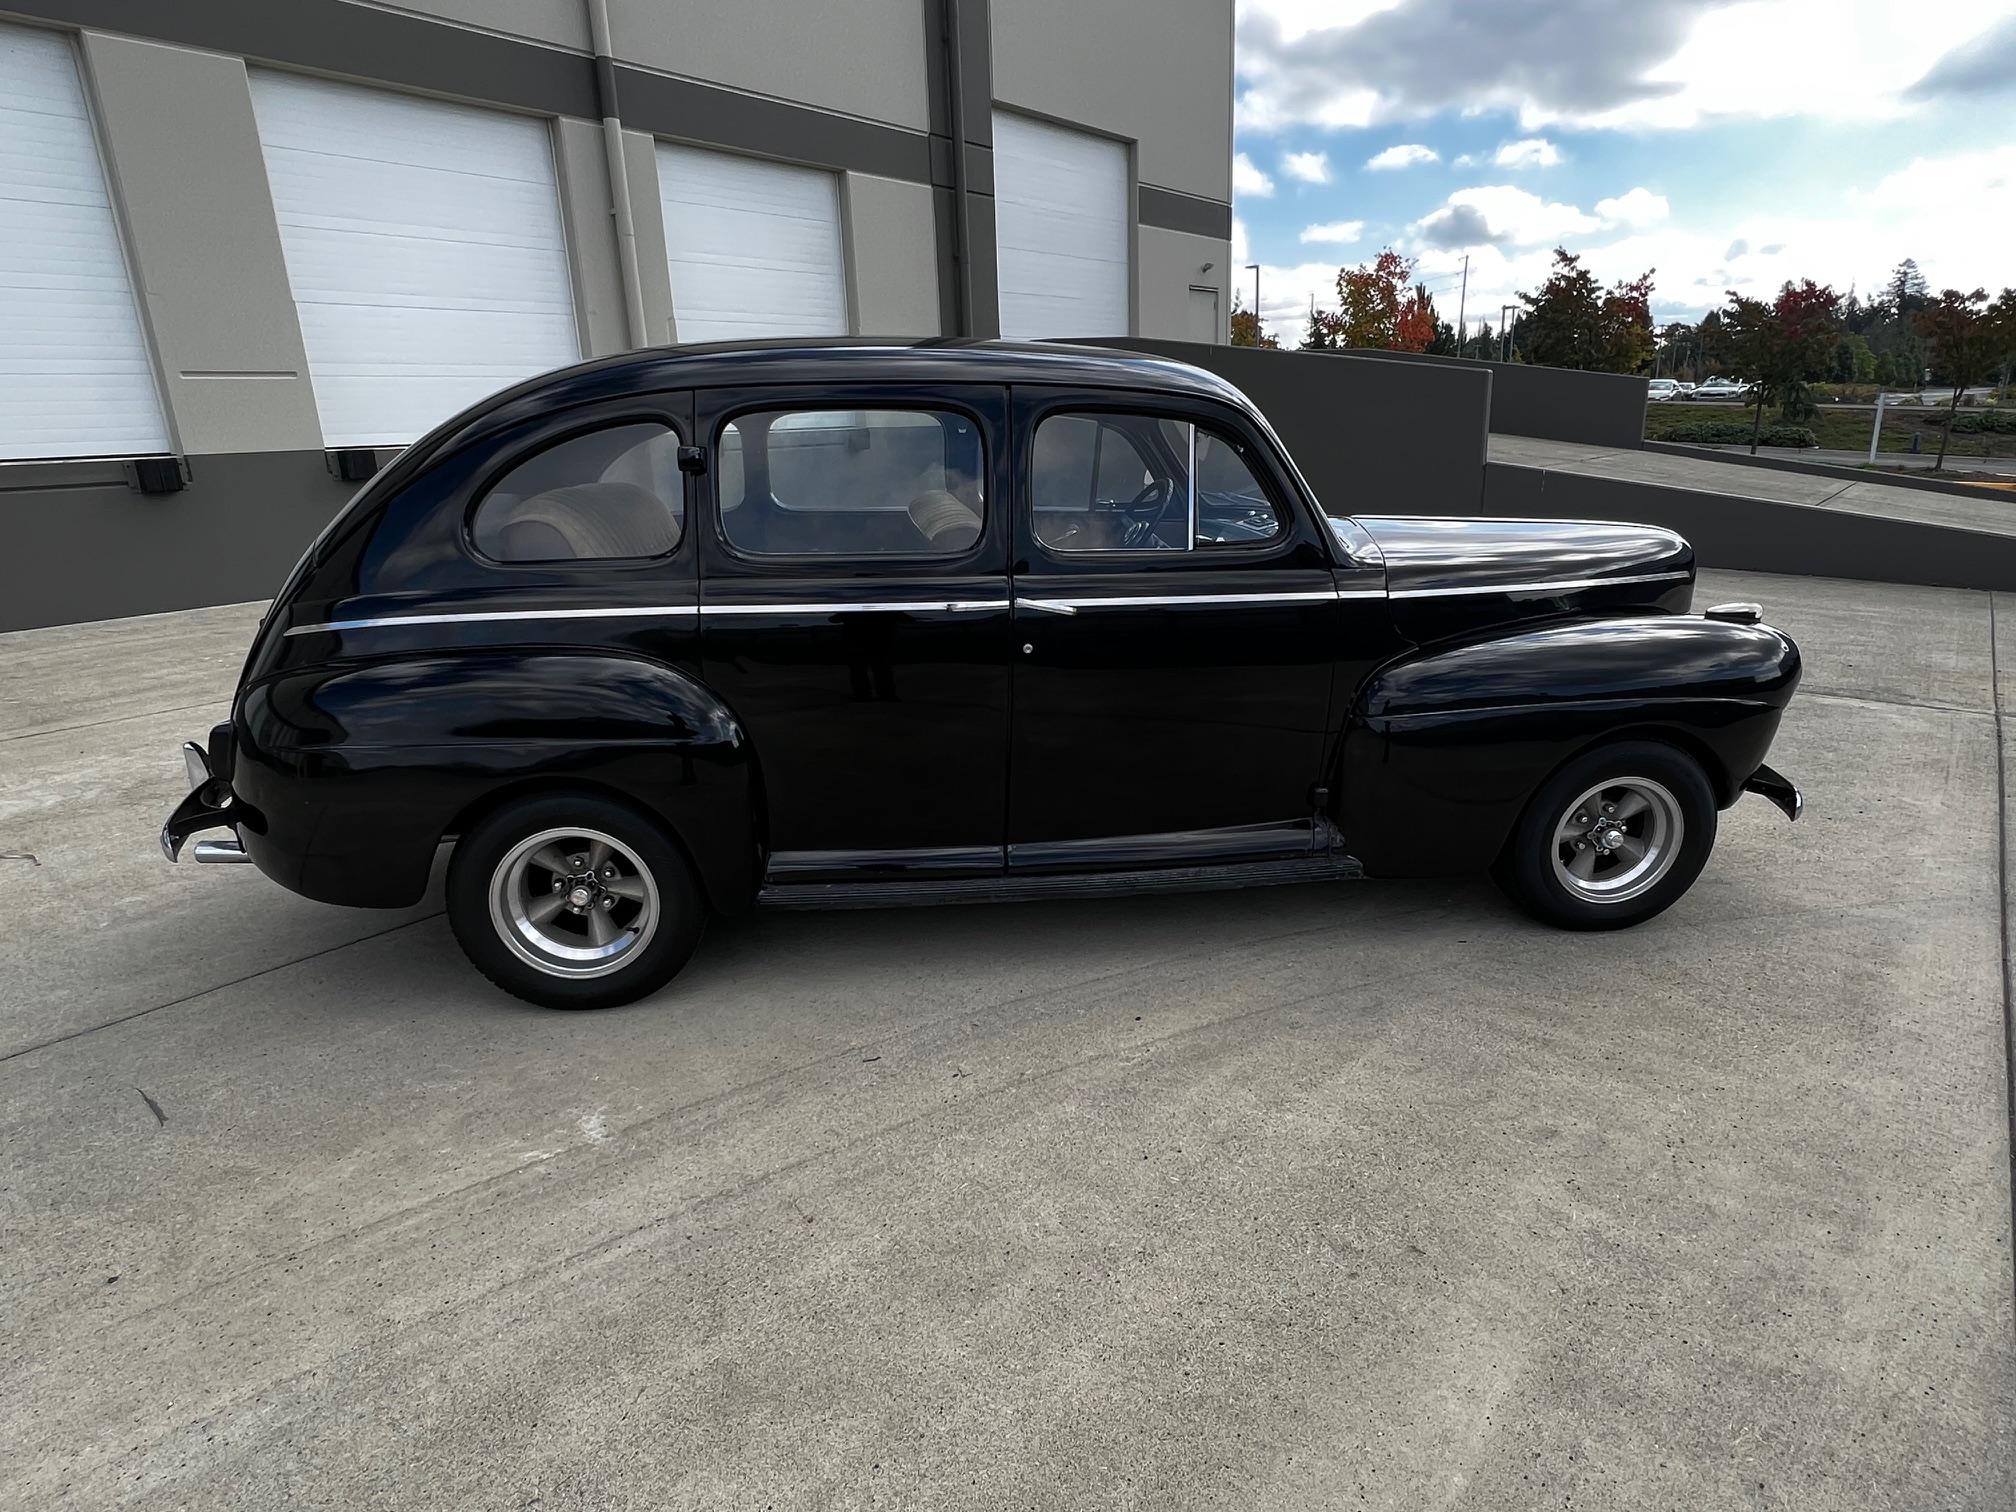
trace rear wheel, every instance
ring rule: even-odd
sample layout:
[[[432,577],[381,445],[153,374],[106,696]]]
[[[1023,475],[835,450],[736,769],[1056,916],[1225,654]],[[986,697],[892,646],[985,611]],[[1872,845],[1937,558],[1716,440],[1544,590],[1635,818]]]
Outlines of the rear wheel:
[[[446,885],[450,924],[466,955],[493,983],[530,1002],[552,1008],[600,1008],[630,1002],[662,987],[692,956],[705,918],[700,894],[684,855],[662,826],[624,804],[589,794],[553,794],[510,803],[478,824],[454,849]]]
[[[1562,928],[1593,930],[1627,927],[1658,914],[1684,894],[1699,875],[1714,845],[1717,814],[1713,790],[1699,764],[1680,750],[1658,742],[1634,741],[1598,748],[1569,762],[1537,790],[1508,841],[1493,873],[1508,895],[1531,915]]]

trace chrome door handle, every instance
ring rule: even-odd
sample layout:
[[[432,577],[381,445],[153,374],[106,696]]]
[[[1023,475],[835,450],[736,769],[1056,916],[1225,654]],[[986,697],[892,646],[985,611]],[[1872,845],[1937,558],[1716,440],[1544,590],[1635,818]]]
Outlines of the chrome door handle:
[[[1040,599],[1025,598],[1015,600],[1017,607],[1069,616],[1077,613],[1076,607],[1066,602]]]

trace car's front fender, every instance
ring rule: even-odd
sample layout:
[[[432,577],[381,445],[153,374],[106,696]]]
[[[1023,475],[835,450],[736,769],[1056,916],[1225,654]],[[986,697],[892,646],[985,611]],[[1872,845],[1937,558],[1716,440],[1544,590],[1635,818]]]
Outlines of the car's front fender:
[[[1595,744],[1634,736],[1667,740],[1699,759],[1722,806],[1734,802],[1763,759],[1800,675],[1799,651],[1790,638],[1769,627],[1682,616],[1645,616],[1559,623],[1413,651],[1375,672],[1360,688],[1345,732],[1339,817],[1347,842],[1371,871],[1392,875],[1454,874],[1491,863],[1534,789],[1564,761]]]

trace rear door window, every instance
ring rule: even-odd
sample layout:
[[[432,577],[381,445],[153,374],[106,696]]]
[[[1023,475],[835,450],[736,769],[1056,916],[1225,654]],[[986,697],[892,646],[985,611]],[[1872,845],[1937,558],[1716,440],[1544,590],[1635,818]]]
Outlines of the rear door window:
[[[722,428],[715,454],[722,537],[735,550],[748,555],[805,557],[957,556],[975,547],[983,531],[986,515],[984,450],[977,423],[961,413],[924,409],[830,409],[822,410],[761,410],[739,414]]]

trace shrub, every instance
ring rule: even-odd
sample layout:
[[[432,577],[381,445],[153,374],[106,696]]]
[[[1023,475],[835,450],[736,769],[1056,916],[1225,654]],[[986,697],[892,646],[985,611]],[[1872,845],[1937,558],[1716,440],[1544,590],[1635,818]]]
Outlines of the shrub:
[[[1722,444],[1747,443],[1750,438],[1751,426],[1736,421],[1698,420],[1680,423],[1665,432],[1663,440],[1703,444]]]
[[[1790,448],[1812,448],[1818,446],[1817,438],[1812,430],[1804,426],[1785,424],[1775,424],[1763,428],[1759,438],[1760,444],[1764,446]]]
[[[2016,411],[1990,409],[1962,414],[1952,418],[1952,434],[1978,434],[1983,433],[2016,434]],[[1941,415],[1935,423],[1946,424],[1946,417]]]

